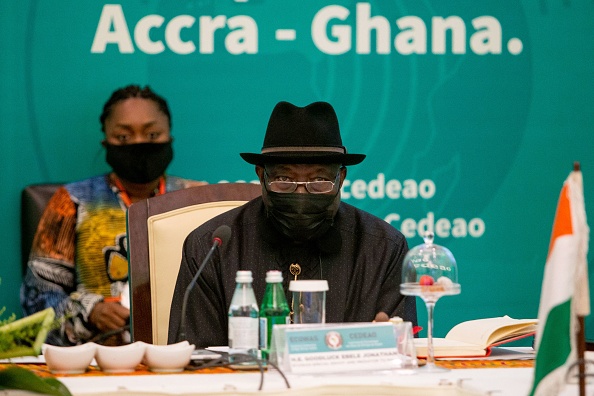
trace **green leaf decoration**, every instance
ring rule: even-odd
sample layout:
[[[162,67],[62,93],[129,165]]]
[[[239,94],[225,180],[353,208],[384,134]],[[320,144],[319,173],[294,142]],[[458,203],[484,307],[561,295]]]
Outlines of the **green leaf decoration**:
[[[47,335],[53,324],[55,316],[55,311],[51,308],[46,309],[21,319],[4,324],[0,328],[0,359],[25,356],[38,356],[41,352],[41,345],[45,342]]]
[[[0,390],[8,389],[15,390],[25,390],[48,395],[63,396],[72,396],[70,392],[64,384],[54,378],[46,378],[44,379],[39,377],[29,370],[16,366],[12,366],[0,371]]]
[[[55,317],[53,308],[49,308],[18,320],[14,320],[14,315],[0,323],[0,359],[6,359],[24,356],[38,356],[41,352],[41,348],[47,337],[48,332],[52,327]],[[16,366],[10,366],[0,372],[0,389],[23,390],[49,395],[66,396],[72,395],[64,384],[55,378],[42,378],[27,369]]]

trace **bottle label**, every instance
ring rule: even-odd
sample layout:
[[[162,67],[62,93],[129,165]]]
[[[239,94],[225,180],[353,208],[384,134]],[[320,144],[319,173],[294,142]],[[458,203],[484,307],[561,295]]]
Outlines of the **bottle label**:
[[[258,325],[259,323],[258,318],[244,317],[229,317],[229,347],[236,349],[257,349],[259,344],[258,339]]]
[[[260,349],[266,349],[268,348],[267,343],[268,337],[267,318],[262,316],[259,320],[260,340]]]
[[[290,324],[290,316],[265,316],[260,318],[260,349],[267,349],[270,347],[269,342],[270,344],[273,328],[275,324],[281,325]]]

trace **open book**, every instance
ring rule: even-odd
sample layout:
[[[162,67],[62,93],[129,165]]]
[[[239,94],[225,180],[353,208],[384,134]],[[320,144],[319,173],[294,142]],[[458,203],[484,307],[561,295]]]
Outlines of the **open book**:
[[[492,347],[531,336],[535,334],[538,321],[537,319],[514,319],[507,316],[501,317],[473,320],[463,322],[457,325],[450,330],[444,338],[433,338],[434,352],[434,357],[474,357],[489,356]],[[414,341],[417,352],[417,356],[424,357],[427,355],[427,338],[417,338]]]

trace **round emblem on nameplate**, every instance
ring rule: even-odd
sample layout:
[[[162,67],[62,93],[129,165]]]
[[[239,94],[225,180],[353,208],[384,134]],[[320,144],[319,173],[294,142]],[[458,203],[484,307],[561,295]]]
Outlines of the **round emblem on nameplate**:
[[[331,331],[326,334],[325,339],[326,345],[331,349],[332,349],[336,350],[341,348],[343,344],[343,340],[341,334],[335,331]]]

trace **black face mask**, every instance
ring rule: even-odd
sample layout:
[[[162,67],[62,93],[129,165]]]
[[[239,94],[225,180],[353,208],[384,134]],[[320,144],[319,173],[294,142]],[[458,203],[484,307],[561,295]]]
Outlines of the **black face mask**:
[[[173,158],[173,153],[171,141],[164,143],[144,143],[125,145],[113,145],[106,143],[103,144],[106,149],[106,161],[112,168],[115,173],[121,178],[134,183],[148,183],[157,179],[162,176]]]
[[[290,239],[300,242],[316,239],[323,235],[329,230],[333,223],[333,219],[339,204],[338,192],[334,194],[283,193],[272,192],[264,189],[263,194],[263,198],[267,211],[267,215],[277,229]]]

